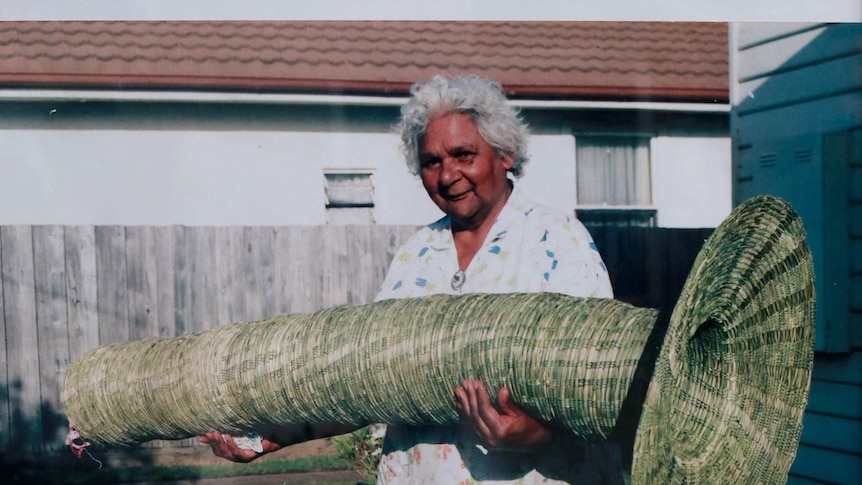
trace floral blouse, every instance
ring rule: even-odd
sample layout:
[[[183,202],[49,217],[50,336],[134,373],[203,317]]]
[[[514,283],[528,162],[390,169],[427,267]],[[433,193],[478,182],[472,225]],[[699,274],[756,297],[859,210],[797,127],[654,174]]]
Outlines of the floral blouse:
[[[537,292],[551,291],[581,297],[611,298],[613,294],[606,268],[590,235],[581,223],[574,217],[528,201],[516,186],[484,243],[465,271],[460,272],[448,216],[421,229],[397,252],[376,300],[424,296],[434,294]],[[489,451],[474,442],[468,433],[460,433],[457,426],[436,426],[420,427],[389,425],[378,473],[378,484],[436,483],[441,484],[494,483],[617,483],[619,476],[618,457],[599,446],[561,446],[541,453]],[[616,469],[617,477],[611,478]]]
[[[432,294],[540,292],[557,292],[574,296],[612,298],[612,291],[606,268],[592,239],[584,226],[572,216],[529,202],[516,186],[484,243],[463,274],[459,274],[458,261],[448,216],[421,229],[400,248],[391,264],[386,278],[376,300],[424,296]]]

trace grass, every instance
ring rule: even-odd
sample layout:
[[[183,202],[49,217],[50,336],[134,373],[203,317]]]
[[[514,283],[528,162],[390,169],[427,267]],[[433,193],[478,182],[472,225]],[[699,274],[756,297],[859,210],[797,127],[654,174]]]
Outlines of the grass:
[[[11,468],[7,466],[0,467],[0,476],[4,476],[4,483],[91,485],[101,485],[125,483],[171,481],[242,476],[265,475],[319,471],[349,470],[353,467],[347,460],[334,456],[316,456],[284,460],[277,460],[244,464],[207,465],[195,466],[174,466],[170,467],[154,466],[104,468],[100,470],[37,469],[33,467]]]

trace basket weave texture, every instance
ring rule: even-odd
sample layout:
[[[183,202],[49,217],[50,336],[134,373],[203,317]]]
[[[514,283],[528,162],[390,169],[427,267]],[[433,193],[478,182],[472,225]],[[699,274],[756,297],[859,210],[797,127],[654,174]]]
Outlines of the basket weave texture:
[[[802,417],[808,398],[814,355],[815,292],[813,263],[801,220],[788,204],[774,197],[760,196],[741,204],[715,231],[698,255],[673,312],[642,413],[634,450],[633,483],[784,483],[797,450],[802,428]]]
[[[68,369],[63,403],[70,419],[84,436],[103,443],[132,444],[157,438],[178,439],[202,434],[210,430],[243,431],[268,423],[286,424],[311,422],[443,424],[457,422],[452,391],[466,378],[483,380],[491,388],[507,386],[520,404],[541,418],[558,421],[586,438],[605,439],[610,433],[657,312],[612,300],[574,298],[557,294],[536,294],[443,296],[387,301],[363,306],[337,307],[306,315],[289,315],[252,323],[229,325],[185,337],[151,339],[103,346],[81,358]]]
[[[670,320],[636,429],[615,429],[660,312],[612,300],[589,299],[553,294],[465,295],[396,300],[224,326],[198,334],[107,345],[88,352],[69,366],[62,393],[65,412],[84,437],[103,443],[129,445],[153,439],[181,439],[210,431],[243,432],[263,425],[315,422],[440,424],[457,422],[452,392],[465,379],[480,379],[490,388],[508,387],[514,400],[534,416],[556,423],[585,438],[601,440],[628,434],[634,438],[632,483],[783,483],[796,452],[813,363],[814,311],[813,267],[800,220],[786,203],[772,197],[757,197],[737,208],[709,239],[697,259]]]

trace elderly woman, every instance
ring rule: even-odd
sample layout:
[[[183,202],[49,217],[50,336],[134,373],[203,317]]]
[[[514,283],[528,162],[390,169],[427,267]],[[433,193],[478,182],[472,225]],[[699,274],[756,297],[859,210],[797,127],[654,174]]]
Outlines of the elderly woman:
[[[435,294],[534,292],[550,291],[581,297],[613,297],[607,272],[587,230],[572,216],[530,202],[515,184],[527,160],[528,127],[504,96],[498,83],[470,76],[451,78],[437,76],[413,86],[398,127],[408,168],[420,177],[427,194],[446,216],[419,231],[398,251],[376,300],[411,297]],[[467,483],[481,481],[532,483],[591,483],[620,481],[618,466],[613,454],[580,443],[573,437],[531,417],[510,400],[507,388],[497,390],[493,401],[481,382],[467,381],[452,393],[461,418],[460,426],[417,427],[389,425],[378,475],[379,483]],[[217,455],[244,462],[293,442],[349,431],[355,428],[334,425],[274,430],[266,434],[260,451],[238,448],[230,437],[212,432],[200,440],[211,445]]]

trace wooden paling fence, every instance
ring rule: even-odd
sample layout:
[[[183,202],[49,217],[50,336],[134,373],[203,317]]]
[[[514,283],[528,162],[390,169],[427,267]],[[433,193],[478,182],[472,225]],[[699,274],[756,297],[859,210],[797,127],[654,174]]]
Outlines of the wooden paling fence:
[[[101,344],[155,336],[173,336],[205,330],[220,324],[258,319],[276,314],[306,312],[333,305],[367,303],[374,297],[394,252],[416,227],[364,226],[230,227],[9,226],[0,228],[0,268],[2,272],[2,299],[0,303],[0,327],[5,335],[5,347],[0,348],[0,378],[5,377],[0,390],[0,447],[9,451],[38,451],[62,448],[67,425],[60,406],[60,385],[68,362],[87,350]]]
[[[278,314],[309,312],[335,305],[372,302],[397,247],[415,230],[415,226],[356,226],[219,227],[79,226],[0,226],[0,329],[6,340],[0,348],[0,456],[62,449],[68,423],[62,412],[59,394],[64,372],[70,361],[89,349],[104,344],[156,336],[174,336],[205,330],[224,323],[250,321]],[[617,298],[642,306],[657,307],[673,303],[702,243],[712,230],[685,230],[603,227],[591,229],[611,274]]]

